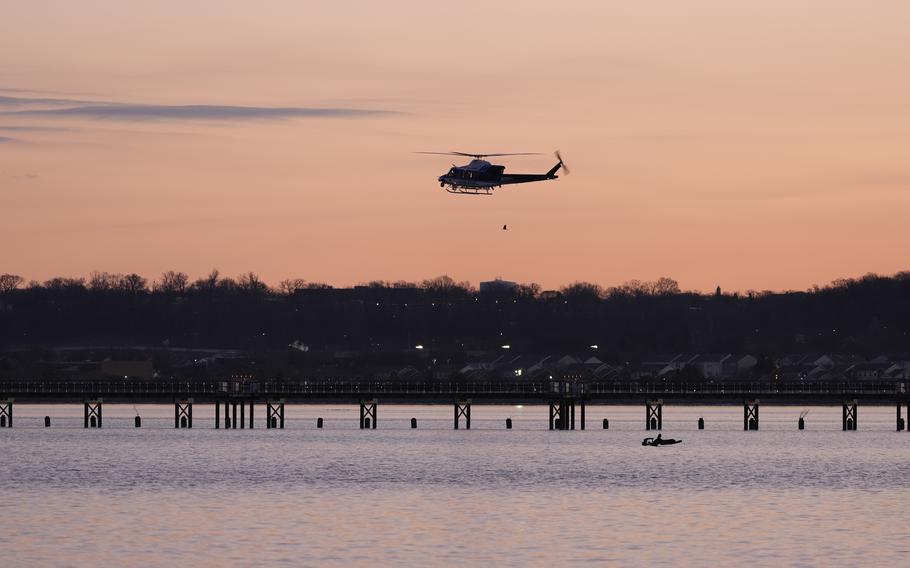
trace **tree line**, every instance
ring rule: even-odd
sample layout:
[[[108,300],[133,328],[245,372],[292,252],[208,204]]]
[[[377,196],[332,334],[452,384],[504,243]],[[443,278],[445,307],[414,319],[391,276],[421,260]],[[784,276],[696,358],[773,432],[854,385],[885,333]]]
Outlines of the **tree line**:
[[[87,278],[56,277],[43,282],[26,282],[20,275],[0,274],[0,348],[100,345],[147,345],[266,350],[287,349],[292,343],[307,345],[315,351],[338,350],[377,352],[412,349],[417,344],[449,353],[499,349],[508,344],[513,352],[554,353],[585,352],[597,344],[599,357],[619,362],[634,361],[663,352],[727,352],[771,356],[795,352],[835,352],[867,355],[910,352],[910,272],[839,280],[804,291],[725,293],[718,289],[709,294],[682,290],[671,277],[645,282],[633,280],[612,288],[580,281],[547,292],[535,283],[481,293],[469,283],[442,276],[418,282],[371,282],[348,289],[300,279],[285,279],[273,288],[251,271],[230,279],[215,271],[193,281],[183,272],[169,271],[151,281],[138,274],[91,273]]]

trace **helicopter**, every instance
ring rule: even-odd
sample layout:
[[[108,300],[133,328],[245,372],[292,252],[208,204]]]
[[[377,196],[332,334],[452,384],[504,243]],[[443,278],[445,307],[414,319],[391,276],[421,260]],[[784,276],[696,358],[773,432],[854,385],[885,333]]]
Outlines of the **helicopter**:
[[[447,155],[464,156],[473,158],[469,164],[462,166],[453,166],[449,171],[438,178],[441,187],[449,193],[475,195],[492,195],[493,189],[505,185],[558,179],[557,173],[561,168],[567,176],[569,172],[562,159],[560,154],[557,150],[555,153],[558,163],[544,174],[504,174],[505,166],[493,164],[483,158],[492,157],[527,155],[541,155],[537,153],[504,153],[478,154],[459,152],[415,152],[422,154]]]

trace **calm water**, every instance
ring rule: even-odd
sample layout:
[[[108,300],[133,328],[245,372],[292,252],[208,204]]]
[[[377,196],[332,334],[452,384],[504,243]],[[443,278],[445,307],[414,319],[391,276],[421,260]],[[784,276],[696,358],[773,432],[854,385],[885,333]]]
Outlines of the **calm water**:
[[[742,432],[742,407],[664,407],[664,437],[684,438],[682,445],[660,448],[642,447],[644,407],[588,407],[588,431],[547,432],[547,407],[473,406],[472,431],[453,431],[451,407],[379,406],[379,430],[359,431],[357,407],[287,406],[287,430],[263,429],[264,409],[258,406],[256,430],[214,431],[212,406],[194,406],[194,430],[173,430],[173,407],[106,405],[103,430],[82,430],[81,406],[16,406],[15,429],[0,431],[0,542],[4,566],[288,565],[543,565],[548,563],[689,566],[734,565],[905,566],[910,553],[910,433],[894,433],[894,408],[859,407],[860,432],[840,432],[840,408],[811,408],[805,432],[795,430],[800,408],[761,407],[761,432]],[[136,411],[144,417],[141,430],[131,426]],[[325,417],[325,430],[315,430],[315,417]],[[697,417],[705,416],[707,430],[696,430]],[[599,429],[604,416],[610,417],[610,431]],[[53,428],[42,428],[45,414],[52,416]],[[408,429],[411,416],[418,417],[419,430]],[[515,428],[507,432],[502,424],[509,415]]]

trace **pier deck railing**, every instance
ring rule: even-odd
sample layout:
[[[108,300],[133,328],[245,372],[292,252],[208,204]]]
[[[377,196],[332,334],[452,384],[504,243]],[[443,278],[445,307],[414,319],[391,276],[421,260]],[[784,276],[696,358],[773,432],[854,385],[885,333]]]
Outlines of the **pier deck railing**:
[[[89,381],[29,380],[0,381],[0,396],[31,395],[233,395],[258,396],[294,395],[446,395],[496,395],[545,396],[652,395],[758,396],[765,395],[883,395],[905,396],[905,383],[882,382],[845,383],[841,382],[799,383],[754,382],[700,383],[649,381],[599,382],[579,383],[557,381],[545,382],[414,382],[321,380],[214,380],[198,381],[156,380]]]

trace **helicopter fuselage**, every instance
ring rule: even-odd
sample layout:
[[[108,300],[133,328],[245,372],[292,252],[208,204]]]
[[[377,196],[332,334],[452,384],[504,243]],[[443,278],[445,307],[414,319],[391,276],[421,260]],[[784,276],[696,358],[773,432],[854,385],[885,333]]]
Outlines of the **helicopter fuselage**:
[[[453,166],[449,171],[438,178],[441,187],[452,193],[490,195],[494,188],[504,185],[558,179],[556,173],[562,165],[562,160],[545,174],[504,174],[505,166],[492,164],[482,159],[475,159],[465,166]]]

